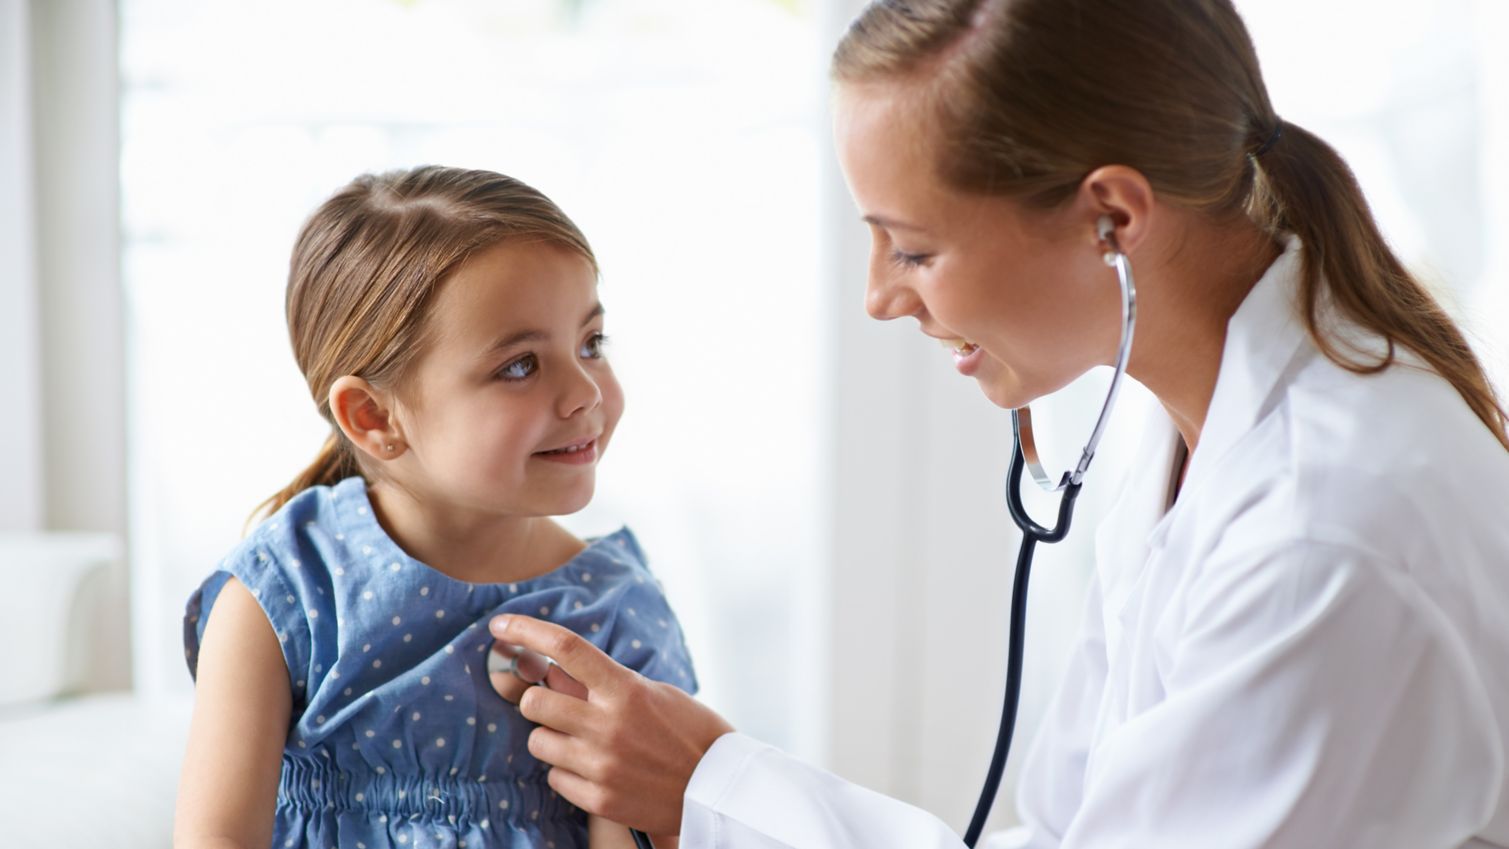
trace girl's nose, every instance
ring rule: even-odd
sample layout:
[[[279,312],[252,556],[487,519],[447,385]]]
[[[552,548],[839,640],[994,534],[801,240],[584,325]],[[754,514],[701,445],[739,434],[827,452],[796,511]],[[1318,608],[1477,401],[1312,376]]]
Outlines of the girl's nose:
[[[871,262],[866,292],[866,310],[871,317],[878,320],[887,320],[916,315],[921,312],[921,300],[909,286],[897,281],[887,259],[878,257]]]
[[[568,418],[580,412],[592,410],[601,404],[603,396],[597,379],[579,362],[565,379],[565,384],[561,389],[558,404],[558,412],[562,418]]]

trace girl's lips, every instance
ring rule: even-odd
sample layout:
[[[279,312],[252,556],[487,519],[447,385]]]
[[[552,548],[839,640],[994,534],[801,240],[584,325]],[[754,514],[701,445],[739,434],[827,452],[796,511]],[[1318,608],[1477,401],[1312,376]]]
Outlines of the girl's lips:
[[[976,345],[963,350],[956,351],[954,355],[956,368],[963,376],[972,376],[979,368],[984,358],[984,349]]]
[[[576,443],[565,448],[534,453],[534,457],[543,460],[571,465],[585,465],[594,462],[597,458],[597,442],[595,438],[582,443]]]

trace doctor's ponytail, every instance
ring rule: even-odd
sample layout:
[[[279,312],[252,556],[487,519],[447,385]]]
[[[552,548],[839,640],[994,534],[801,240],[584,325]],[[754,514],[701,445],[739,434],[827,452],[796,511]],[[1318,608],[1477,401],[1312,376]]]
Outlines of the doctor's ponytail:
[[[315,460],[284,488],[257,507],[251,518],[271,513],[308,487],[334,484],[353,475],[375,473],[335,425],[328,399],[331,386],[341,376],[354,375],[377,387],[398,388],[426,346],[427,311],[441,285],[471,254],[505,241],[546,243],[582,257],[596,273],[596,258],[578,227],[545,195],[518,180],[489,171],[425,166],[408,170],[359,176],[320,206],[300,230],[292,255],[286,299],[286,313],[293,352],[319,412],[332,428]]]
[[[1305,245],[1300,293],[1307,328],[1321,350],[1336,363],[1358,373],[1376,373],[1392,365],[1399,345],[1415,353],[1456,388],[1469,406],[1507,448],[1506,413],[1469,342],[1442,307],[1388,248],[1350,168],[1330,145],[1298,125],[1269,120],[1280,140],[1255,159],[1257,170],[1248,209],[1253,218],[1271,232],[1294,232]],[[1322,331],[1320,309],[1326,299],[1347,317],[1387,340],[1386,355],[1372,358],[1344,350],[1332,336]]]
[[[1509,449],[1508,416],[1460,329],[1388,248],[1351,172],[1335,151],[1308,131],[1275,117],[1247,30],[1229,0],[875,0],[858,15],[836,49],[831,72],[838,83],[894,81],[931,114],[938,173],[947,184],[964,192],[1012,197],[1029,206],[1049,209],[1074,195],[1085,175],[1101,166],[1121,163],[1142,173],[1162,200],[1219,218],[1246,215],[1270,233],[1294,232],[1304,244],[1302,280],[1304,321],[1320,350],[1341,366],[1365,374],[1392,366],[1398,346],[1414,352],[1453,386],[1499,441]],[[1345,317],[1388,341],[1382,359],[1348,349],[1320,325],[1321,306],[1327,300]]]

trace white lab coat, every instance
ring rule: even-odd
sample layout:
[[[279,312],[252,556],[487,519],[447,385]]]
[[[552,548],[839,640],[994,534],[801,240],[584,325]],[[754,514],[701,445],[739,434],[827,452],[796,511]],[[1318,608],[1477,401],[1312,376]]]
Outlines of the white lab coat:
[[[1509,723],[1509,455],[1446,382],[1418,368],[1396,367],[1376,376],[1358,376],[1331,363],[1308,339],[1294,303],[1300,246],[1293,238],[1230,321],[1216,390],[1178,502],[1166,508],[1176,433],[1160,410],[1126,489],[1097,534],[1097,566],[1082,632],[1063,683],[1024,764],[1018,801],[1031,849],[1446,849],[1509,846],[1509,801],[1504,774]],[[737,733],[718,740],[699,765],[685,796],[682,849],[923,849],[964,845],[937,817],[846,782]]]

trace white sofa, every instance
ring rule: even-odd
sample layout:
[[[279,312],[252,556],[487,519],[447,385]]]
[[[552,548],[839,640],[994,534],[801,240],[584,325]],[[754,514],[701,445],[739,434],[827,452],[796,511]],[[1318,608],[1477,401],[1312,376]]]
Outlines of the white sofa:
[[[6,844],[23,847],[170,849],[172,809],[190,709],[188,699],[147,701],[124,693],[91,693],[111,678],[124,679],[117,666],[127,652],[101,640],[100,618],[119,614],[123,600],[102,593],[120,562],[120,541],[109,535],[78,533],[0,532],[0,668],[0,809],[6,812]]]
[[[93,695],[0,710],[0,797],[8,814],[5,826],[7,845],[22,847],[55,847],[59,849],[170,849],[174,795],[187,733],[190,704],[186,701],[145,701],[123,693]]]

